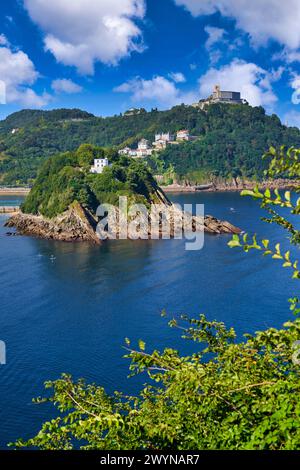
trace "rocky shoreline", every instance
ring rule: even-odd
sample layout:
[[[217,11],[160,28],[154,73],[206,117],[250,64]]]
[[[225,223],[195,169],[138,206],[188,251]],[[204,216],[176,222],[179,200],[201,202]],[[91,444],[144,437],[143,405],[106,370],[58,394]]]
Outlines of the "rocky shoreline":
[[[168,186],[162,186],[162,188],[165,193],[180,192],[188,193],[191,192],[220,192],[241,191],[245,189],[252,190],[258,185],[259,189],[263,190],[269,188],[272,190],[276,189],[283,190],[292,189],[300,186],[300,182],[298,181],[285,179],[269,180],[265,180],[260,182],[246,181],[238,180],[227,181],[217,181],[206,183],[199,185],[192,185],[186,184],[184,185],[176,183]]]
[[[5,223],[5,227],[10,228],[15,228],[18,234],[23,235],[27,235],[45,239],[69,242],[86,241],[95,244],[99,244],[100,241],[95,232],[96,226],[96,221],[92,215],[90,214],[78,204],[74,204],[66,212],[52,219],[48,219],[44,217],[20,212],[14,215]]]
[[[98,222],[94,215],[85,209],[79,203],[74,203],[66,212],[52,219],[48,219],[39,215],[25,214],[21,212],[12,216],[4,225],[8,228],[16,228],[16,234],[33,236],[44,239],[68,242],[87,242],[95,244],[101,244],[102,242],[97,234],[96,230]],[[206,216],[203,218],[196,217],[189,215],[189,221],[192,232],[201,231],[212,234],[233,234],[242,232],[239,228],[226,221],[222,221],[212,216]],[[182,220],[182,212],[175,208],[173,212],[169,212],[172,214],[171,227],[175,227],[178,222]],[[149,219],[145,219],[141,224],[147,227],[149,240],[151,236]],[[170,232],[171,238],[174,237],[174,231],[172,228]],[[161,229],[160,236],[165,235]],[[13,234],[8,231],[8,235]],[[129,239],[131,237],[129,230]]]

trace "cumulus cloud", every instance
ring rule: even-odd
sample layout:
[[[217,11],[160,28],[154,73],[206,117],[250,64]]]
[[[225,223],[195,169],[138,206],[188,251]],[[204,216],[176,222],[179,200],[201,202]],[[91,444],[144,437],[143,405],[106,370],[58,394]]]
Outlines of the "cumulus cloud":
[[[215,64],[218,62],[222,55],[220,50],[215,48],[220,42],[224,42],[224,34],[225,36],[226,32],[224,29],[216,27],[210,26],[209,25],[204,28],[205,32],[209,35],[205,43],[205,47],[209,54],[209,56],[211,64]]]
[[[82,91],[82,87],[77,84],[71,80],[69,79],[57,79],[52,82],[51,86],[53,90],[57,93],[62,93],[73,94],[78,93]]]
[[[270,108],[278,100],[272,89],[272,83],[275,79],[275,76],[253,63],[248,63],[244,61],[235,59],[231,63],[220,68],[211,68],[199,79],[201,97],[206,97],[210,95],[215,85],[218,84],[225,90],[240,91],[243,98],[247,100],[252,106],[257,106],[261,105]]]
[[[4,34],[0,34],[0,46],[8,46],[9,44],[9,43],[5,35]]]
[[[24,4],[31,18],[45,33],[44,41],[46,50],[51,52],[55,57],[57,61],[67,65],[76,67],[81,74],[93,74],[96,61],[116,66],[120,59],[134,51],[143,51],[143,46],[141,42],[142,33],[136,22],[144,18],[145,12],[145,4],[143,0],[30,0],[24,0]]]
[[[226,33],[224,29],[216,27],[211,26],[207,25],[204,29],[207,34],[208,34],[208,38],[205,43],[205,46],[207,50],[211,50],[212,47],[223,39],[225,33]]]
[[[293,73],[293,75],[292,79],[290,83],[291,86],[294,91],[291,98],[292,103],[296,105],[300,104],[300,75]]]
[[[294,126],[300,128],[300,112],[293,110],[292,110],[285,114],[283,121],[284,119],[284,124],[288,126]]]
[[[170,73],[169,76],[171,79],[172,80],[176,83],[182,83],[186,82],[186,78],[185,77],[182,73],[178,72],[176,73]]]
[[[291,49],[297,49],[300,45],[300,30],[299,26],[300,18],[300,4],[299,0],[288,0],[284,1],[280,0],[216,0],[174,0],[177,5],[185,7],[193,16],[210,15],[219,11],[222,15],[236,20],[237,27],[243,30],[249,34],[254,44],[259,45],[264,45],[270,40],[275,40]]]
[[[183,103],[183,102],[189,104],[196,100],[195,94],[191,93],[184,93],[178,89],[173,81],[169,80],[162,76],[155,76],[151,79],[147,80],[137,77],[122,84],[113,90],[116,92],[130,93],[133,101],[141,104],[149,101],[156,104],[161,107],[168,107]]]
[[[272,60],[275,61],[283,61],[287,63],[287,64],[291,64],[295,62],[300,62],[300,51],[298,50],[292,50],[286,47],[281,50],[281,51],[274,54],[273,53]]]
[[[27,107],[41,107],[47,104],[50,98],[48,94],[39,95],[29,87],[33,85],[39,77],[34,65],[27,55],[22,51],[14,51],[7,47],[4,46],[0,48],[0,80],[5,84],[6,94],[6,102],[9,103],[15,102]]]

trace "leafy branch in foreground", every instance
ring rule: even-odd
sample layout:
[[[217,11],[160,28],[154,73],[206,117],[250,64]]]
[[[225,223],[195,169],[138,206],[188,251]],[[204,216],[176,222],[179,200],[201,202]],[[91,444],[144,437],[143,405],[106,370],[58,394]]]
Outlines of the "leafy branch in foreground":
[[[113,450],[140,449],[197,450],[204,449],[300,449],[300,352],[299,348],[300,332],[300,318],[287,322],[282,329],[271,328],[253,335],[247,334],[240,343],[233,329],[227,329],[223,322],[209,321],[203,314],[196,319],[190,319],[186,316],[171,320],[170,326],[180,331],[183,338],[198,343],[197,352],[189,356],[180,356],[177,350],[168,348],[163,351],[148,352],[144,342],[140,340],[138,349],[132,348],[130,341],[126,340],[127,358],[131,359],[130,374],[146,374],[148,382],[137,396],[127,396],[118,392],[108,396],[102,387],[87,384],[84,380],[74,381],[70,375],[63,375],[59,380],[47,383],[46,388],[52,392],[48,399],[37,399],[38,403],[49,401],[57,407],[59,416],[44,424],[38,435],[26,442],[19,440],[13,445],[18,448],[30,447],[42,449],[71,449],[75,448]],[[245,235],[241,238],[236,235],[230,243],[230,247],[242,247],[247,252],[254,248],[281,261],[284,266],[293,269],[295,279],[300,277],[296,261],[292,261],[289,251],[283,252],[279,243],[272,249],[268,240],[257,241],[256,235],[249,242],[249,236]],[[269,169],[274,175],[283,173],[296,178],[299,174],[299,150],[292,149],[285,155],[283,148],[278,154],[271,148],[272,161]],[[277,191],[273,197],[270,190],[261,194],[257,187],[250,195],[261,201],[262,207],[272,210],[275,205],[290,209],[294,215],[299,214],[299,202],[294,203],[288,192],[283,199]],[[272,220],[288,231],[291,243],[298,246],[299,242],[293,225],[287,225],[272,212]],[[292,298],[290,308],[296,315],[300,312],[298,298]]]
[[[282,196],[276,188],[273,193],[268,187],[264,192],[257,187],[253,190],[243,190],[241,196],[250,196],[260,201],[260,206],[270,214],[269,218],[263,216],[262,220],[271,224],[275,223],[287,232],[291,244],[296,246],[300,244],[300,231],[296,228],[295,223],[287,218],[285,214],[280,214],[275,208],[288,209],[295,221],[295,216],[300,215],[300,197],[296,198],[292,198],[291,191],[286,191]],[[300,193],[300,186],[299,182],[300,172],[300,150],[293,148],[287,150],[283,147],[278,151],[271,147],[265,158],[271,157],[270,168],[266,171],[266,175],[270,177],[287,176],[294,179],[294,194]],[[270,246],[270,240],[264,239],[258,242],[256,235],[252,236],[251,242],[249,243],[249,236],[247,233],[242,236],[235,235],[229,243],[230,248],[242,247],[245,253],[253,249],[262,251],[264,256],[270,255],[274,259],[283,261],[283,267],[293,269],[293,278],[300,278],[300,272],[298,268],[298,260],[292,261],[290,250],[282,252],[280,243],[276,243],[272,249]]]
[[[130,367],[132,374],[147,373],[152,382],[145,386],[137,397],[129,397],[119,393],[109,397],[101,387],[86,384],[82,379],[75,383],[69,375],[63,375],[60,380],[45,385],[53,394],[49,400],[57,406],[61,416],[45,424],[37,436],[27,442],[17,441],[16,447],[36,447],[42,449],[70,449],[80,445],[84,449],[100,449],[113,450],[136,449],[286,449],[300,448],[300,438],[299,367],[292,362],[294,342],[300,338],[300,320],[289,322],[280,331],[274,328],[248,336],[245,342],[237,343],[234,329],[226,330],[224,323],[210,322],[202,315],[199,319],[189,320],[184,316],[180,321],[172,320],[170,324],[181,331],[184,337],[201,344],[198,352],[190,356],[181,357],[174,348],[148,353],[143,341],[137,351],[126,345],[128,356],[132,362]]]

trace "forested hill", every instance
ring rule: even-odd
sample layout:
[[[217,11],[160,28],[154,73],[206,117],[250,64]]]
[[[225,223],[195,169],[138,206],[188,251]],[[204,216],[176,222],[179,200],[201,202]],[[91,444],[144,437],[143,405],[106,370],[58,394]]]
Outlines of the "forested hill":
[[[36,111],[26,110],[13,114],[0,123],[0,184],[24,184],[36,177],[38,168],[44,159],[57,153],[76,149],[82,142],[102,146],[135,145],[140,138],[144,137],[153,142],[155,132],[167,131],[175,132],[183,128],[188,129],[192,135],[199,136],[198,141],[171,147],[159,155],[159,159],[165,162],[164,166],[173,165],[177,174],[183,177],[194,172],[211,172],[224,177],[241,173],[247,177],[260,176],[262,172],[261,156],[270,145],[300,146],[300,129],[284,127],[276,115],[267,116],[263,108],[240,105],[223,105],[211,105],[205,112],[183,104],[166,111],[153,110],[130,116],[118,116],[101,118],[77,109],[71,110],[65,109],[50,111]]]

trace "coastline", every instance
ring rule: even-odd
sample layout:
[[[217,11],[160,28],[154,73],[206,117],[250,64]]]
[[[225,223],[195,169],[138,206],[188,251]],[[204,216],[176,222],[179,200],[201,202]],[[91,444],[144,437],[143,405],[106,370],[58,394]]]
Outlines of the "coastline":
[[[0,196],[27,196],[30,192],[30,188],[12,188],[0,187]]]
[[[254,182],[250,181],[229,183],[211,183],[203,184],[198,186],[194,185],[186,185],[174,184],[167,186],[161,186],[161,189],[166,193],[190,193],[213,192],[233,192],[245,190],[252,190],[258,185],[259,190],[264,190],[268,188],[272,190],[278,189],[281,190],[285,190],[292,189],[300,185],[300,183],[294,180],[279,179],[277,180],[267,180],[260,182]]]

